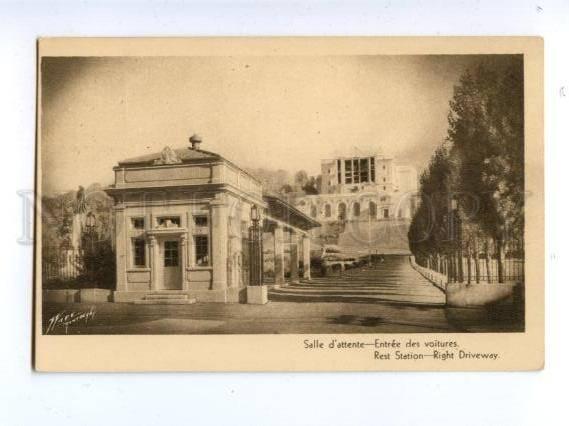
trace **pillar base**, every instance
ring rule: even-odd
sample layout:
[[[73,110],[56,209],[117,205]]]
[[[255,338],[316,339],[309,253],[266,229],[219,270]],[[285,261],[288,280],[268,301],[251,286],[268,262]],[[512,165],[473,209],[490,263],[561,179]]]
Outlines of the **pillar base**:
[[[247,304],[268,304],[268,287],[264,285],[259,286],[247,286]]]
[[[194,290],[192,289],[187,292],[190,296],[196,298],[197,302],[216,303],[239,303],[243,301],[244,297],[244,288],[226,288],[228,289],[208,290]]]

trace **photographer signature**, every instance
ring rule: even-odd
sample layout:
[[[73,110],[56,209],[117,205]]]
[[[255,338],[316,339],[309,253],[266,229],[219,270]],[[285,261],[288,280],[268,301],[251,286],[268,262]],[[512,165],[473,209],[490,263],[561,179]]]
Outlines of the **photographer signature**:
[[[65,327],[65,334],[67,334],[69,326],[79,322],[83,322],[86,324],[95,317],[95,308],[91,307],[89,311],[72,311],[68,312],[64,310],[64,311],[59,312],[53,316],[48,320],[47,328],[45,334],[52,332],[58,327]]]

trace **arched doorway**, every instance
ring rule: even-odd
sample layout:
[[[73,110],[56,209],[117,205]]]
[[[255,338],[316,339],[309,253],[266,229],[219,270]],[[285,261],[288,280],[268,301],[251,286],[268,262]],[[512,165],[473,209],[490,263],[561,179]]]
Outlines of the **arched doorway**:
[[[355,217],[359,217],[360,215],[360,204],[359,202],[355,202],[353,206],[353,214]]]
[[[346,218],[346,204],[342,202],[338,205],[338,219],[341,220],[345,220]]]
[[[377,217],[377,205],[375,202],[371,201],[370,200],[369,207],[369,216],[374,219]]]

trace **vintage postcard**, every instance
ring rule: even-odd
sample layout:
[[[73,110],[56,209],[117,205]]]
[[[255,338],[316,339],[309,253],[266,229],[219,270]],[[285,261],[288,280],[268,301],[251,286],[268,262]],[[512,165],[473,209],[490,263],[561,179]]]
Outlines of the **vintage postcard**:
[[[530,370],[544,367],[543,135],[543,40],[535,37],[439,37],[363,38],[48,38],[38,41],[38,80],[35,293],[35,368],[42,371],[227,371]]]

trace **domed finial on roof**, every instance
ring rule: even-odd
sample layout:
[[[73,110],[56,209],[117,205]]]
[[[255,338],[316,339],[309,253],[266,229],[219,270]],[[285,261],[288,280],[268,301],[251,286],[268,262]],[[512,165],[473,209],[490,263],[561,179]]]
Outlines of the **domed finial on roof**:
[[[202,138],[197,134],[193,134],[189,139],[189,140],[191,144],[191,149],[195,150],[199,150],[199,145],[201,144],[202,140]]]

